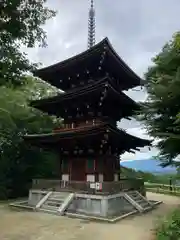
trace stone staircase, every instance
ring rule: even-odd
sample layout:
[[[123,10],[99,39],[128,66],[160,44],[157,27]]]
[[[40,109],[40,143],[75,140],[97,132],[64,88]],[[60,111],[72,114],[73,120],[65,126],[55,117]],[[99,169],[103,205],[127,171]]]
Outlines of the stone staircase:
[[[74,194],[73,193],[63,192],[52,192],[47,198],[46,200],[46,197],[44,203],[43,200],[41,206],[39,206],[38,210],[41,211],[49,213],[60,214],[58,215],[63,215],[65,210],[72,200],[74,196]]]
[[[153,208],[153,204],[152,204],[143,196],[137,191],[130,191],[126,193],[125,194],[125,198],[140,212],[144,212],[149,210]]]

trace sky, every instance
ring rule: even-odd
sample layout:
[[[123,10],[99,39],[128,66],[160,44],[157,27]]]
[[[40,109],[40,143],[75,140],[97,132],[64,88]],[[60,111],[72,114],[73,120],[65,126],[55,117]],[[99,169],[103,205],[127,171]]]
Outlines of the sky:
[[[134,1],[120,0],[95,0],[96,18],[96,42],[101,41],[104,37],[108,37],[114,48],[124,61],[142,78],[148,67],[152,64],[151,60],[161,49],[166,42],[170,40],[174,32],[179,31],[180,13],[179,15],[180,5],[180,0],[153,0],[149,1],[139,0]],[[58,11],[56,17],[48,21],[43,27],[47,33],[47,38],[48,48],[36,48],[27,50],[29,58],[34,62],[41,62],[44,67],[60,61],[77,54],[87,49],[87,41],[88,11],[91,0],[47,0],[48,7]],[[127,132],[136,136],[144,138],[149,138],[144,128],[138,123],[134,121],[122,120],[119,126],[127,130]],[[126,153],[121,157],[122,160],[145,159],[150,158],[158,153],[156,148],[152,147],[150,151],[146,148],[134,154]],[[128,95],[137,101],[144,101],[147,96],[145,91],[139,89],[128,91]]]

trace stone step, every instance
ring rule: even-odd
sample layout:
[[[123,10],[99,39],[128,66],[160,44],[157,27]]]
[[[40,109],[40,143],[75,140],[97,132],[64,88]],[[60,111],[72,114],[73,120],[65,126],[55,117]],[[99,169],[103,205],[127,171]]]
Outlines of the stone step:
[[[149,206],[144,208],[144,212],[146,212],[150,210],[152,210],[152,206]]]
[[[138,196],[134,197],[134,196],[129,195],[132,199],[136,201],[136,200],[143,199]]]
[[[139,203],[143,202],[147,202],[149,204],[147,201],[142,198],[139,198],[135,200]]]
[[[49,200],[48,200],[43,204],[45,204],[49,206],[53,206],[60,207],[61,206],[63,202],[53,202]]]
[[[148,201],[147,201],[143,198],[139,198],[141,197],[135,199],[133,198],[132,197],[133,200],[137,202],[137,203],[141,205],[142,204],[150,205]]]
[[[57,211],[59,207],[55,206],[47,205],[48,204],[43,204],[41,207],[41,209],[52,210],[53,211]]]
[[[38,209],[42,212],[53,214],[57,214],[57,210],[51,210],[43,208]]]
[[[145,211],[152,208],[151,204],[147,201],[149,200],[145,200],[147,199],[145,198],[140,194],[137,192],[129,192],[128,195],[131,199],[143,209],[143,211]]]
[[[144,202],[140,204],[138,203],[142,208],[150,207],[150,204],[146,203],[148,202]]]
[[[135,198],[139,198],[141,196],[139,194],[135,193],[132,193],[128,194],[130,197]]]
[[[57,195],[52,194],[50,197],[55,198],[65,198],[70,194],[66,195],[59,195],[61,194]]]
[[[47,198],[53,201],[63,201],[68,197],[54,197],[50,196],[52,197]]]
[[[53,202],[62,202],[67,198],[61,198],[63,197],[59,198],[50,197],[47,199]]]
[[[71,193],[67,192],[54,192],[50,195],[55,198],[60,197],[66,197]]]

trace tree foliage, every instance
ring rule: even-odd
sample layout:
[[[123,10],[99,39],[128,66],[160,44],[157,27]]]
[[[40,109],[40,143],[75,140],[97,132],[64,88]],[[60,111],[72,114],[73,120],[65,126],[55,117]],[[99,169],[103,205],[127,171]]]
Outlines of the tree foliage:
[[[25,74],[35,69],[37,65],[30,62],[25,53],[21,52],[22,47],[30,48],[34,47],[38,44],[43,47],[46,46],[46,34],[42,27],[47,20],[55,16],[55,12],[50,9],[46,6],[46,0],[4,0],[0,2],[0,198],[17,197],[27,194],[32,178],[39,177],[53,177],[57,176],[57,158],[56,154],[50,153],[34,147],[27,146],[22,137],[25,133],[42,133],[51,132],[53,128],[62,124],[60,120],[54,117],[51,117],[35,109],[29,108],[29,101],[33,99],[37,99],[50,96],[57,94],[58,90],[45,83],[39,79],[35,79],[31,77],[25,77]]]
[[[29,77],[25,81],[25,85],[16,89],[4,86],[0,87],[0,198],[17,197],[26,194],[30,185],[32,178],[39,177],[57,177],[57,163],[56,154],[52,152],[46,152],[40,149],[27,146],[22,137],[25,133],[41,133],[52,132],[52,129],[61,124],[61,120],[52,117],[28,106],[29,100],[33,98],[34,92],[40,97],[46,97],[56,93],[53,87],[51,88],[46,84],[40,81],[37,89],[36,80]]]
[[[158,184],[169,184],[170,179],[174,180],[173,181],[173,182],[179,179],[179,178],[178,174],[166,174],[158,175],[148,172],[138,171],[130,168],[122,167],[121,165],[121,177],[128,178],[141,178],[146,182]]]
[[[143,105],[142,117],[141,120],[145,123],[148,133],[155,138],[159,139],[157,146],[160,151],[159,157],[160,157],[164,166],[169,164],[173,164],[173,159],[177,157],[180,153],[180,120],[179,116],[180,110],[180,31],[173,36],[171,41],[164,46],[162,50],[153,60],[154,65],[148,69],[148,71],[146,74],[146,79],[147,83],[146,88],[148,93],[148,97],[146,101]]]
[[[0,2],[0,85],[9,84],[18,85],[22,84],[23,80],[22,74],[32,70],[38,65],[32,64],[27,58],[26,54],[20,51],[21,46],[23,45],[27,47],[35,47],[36,42],[41,46],[46,46],[46,35],[45,31],[41,27],[47,20],[55,16],[55,12],[49,9],[45,6],[46,0],[4,0]]]

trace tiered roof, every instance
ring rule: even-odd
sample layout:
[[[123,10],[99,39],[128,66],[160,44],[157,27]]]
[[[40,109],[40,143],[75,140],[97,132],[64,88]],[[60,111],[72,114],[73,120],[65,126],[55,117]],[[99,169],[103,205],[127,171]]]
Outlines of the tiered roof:
[[[44,68],[35,71],[34,75],[55,86],[60,89],[65,91],[72,87],[70,85],[79,85],[80,79],[86,79],[87,82],[88,79],[101,78],[108,74],[117,86],[122,90],[127,90],[134,87],[141,85],[143,82],[141,78],[135,74],[119,56],[113,48],[107,37],[100,42],[89,49],[81,53],[66,60]]]
[[[63,117],[67,121],[71,117],[71,123],[81,117],[84,117],[86,121],[92,119],[91,125],[87,125],[81,126],[81,124],[74,128],[70,129],[61,129],[50,134],[32,135],[23,136],[25,140],[34,144],[49,147],[57,146],[71,151],[77,145],[86,148],[90,144],[92,148],[98,151],[99,143],[106,132],[108,135],[108,145],[117,153],[121,154],[125,151],[129,151],[138,147],[143,147],[150,144],[150,141],[138,138],[129,134],[122,130],[117,129],[115,122],[124,117],[131,116],[135,110],[139,110],[139,105],[126,95],[122,91],[142,84],[142,80],[128,67],[115,51],[106,37],[105,39],[88,50],[82,53],[64,61],[42,69],[35,71],[34,75],[41,78],[51,84],[65,91],[65,92],[54,97],[31,102],[31,106],[35,107],[43,111]],[[101,123],[93,123],[97,119],[101,120]],[[93,115],[89,116],[90,110]],[[105,117],[109,123],[102,117]],[[81,112],[79,115],[79,109]]]
[[[129,151],[131,149],[137,150],[138,147],[143,147],[150,144],[151,141],[138,138],[127,133],[123,130],[118,129],[112,125],[108,123],[102,123],[94,126],[90,125],[86,127],[74,129],[70,129],[63,132],[63,128],[58,131],[53,133],[36,135],[28,135],[23,138],[28,142],[37,145],[45,147],[51,147],[55,145],[63,149],[69,149],[70,144],[72,149],[76,148],[78,142],[82,149],[83,147],[87,148],[87,142],[91,142],[93,145],[93,140],[96,139],[94,143],[93,149],[98,148],[97,140],[101,141],[103,135],[108,133],[108,140],[112,149],[120,154],[121,154],[125,151]]]
[[[127,117],[132,115],[134,111],[139,110],[141,107],[124,93],[120,91],[116,90],[112,84],[112,79],[106,77],[95,82],[89,83],[89,84],[77,89],[73,89],[70,91],[52,97],[34,101],[31,102],[31,106],[39,109],[50,114],[57,115],[65,119],[70,113],[76,117],[76,112],[77,106],[79,107],[84,106],[84,113],[85,111],[84,117],[87,117],[88,115],[89,108],[87,108],[88,104],[93,105],[96,110],[96,115],[99,110],[102,114],[102,116],[109,116],[117,121],[122,118]],[[106,95],[102,103],[102,107],[99,103],[101,98],[104,91]]]

